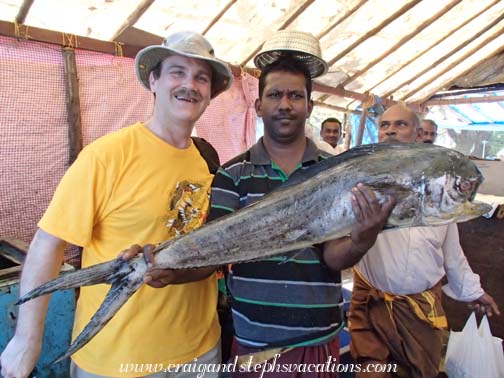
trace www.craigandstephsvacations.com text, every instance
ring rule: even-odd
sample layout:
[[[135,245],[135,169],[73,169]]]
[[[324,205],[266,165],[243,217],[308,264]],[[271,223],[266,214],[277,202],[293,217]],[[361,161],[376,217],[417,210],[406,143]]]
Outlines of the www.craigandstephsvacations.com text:
[[[204,378],[207,373],[252,372],[259,373],[261,378],[267,373],[291,373],[295,372],[304,373],[316,373],[323,372],[327,373],[360,372],[396,372],[397,368],[397,364],[370,364],[363,366],[360,364],[340,364],[336,358],[329,356],[325,363],[296,364],[292,363],[278,363],[277,360],[280,356],[278,353],[273,359],[265,362],[257,363],[253,362],[252,356],[247,360],[239,362],[238,357],[235,357],[234,361],[226,364],[198,363],[196,357],[192,363],[178,364],[147,364],[125,363],[120,365],[119,372],[124,373],[151,373],[170,372],[177,373],[181,372],[186,373],[194,373],[194,377],[199,378]]]

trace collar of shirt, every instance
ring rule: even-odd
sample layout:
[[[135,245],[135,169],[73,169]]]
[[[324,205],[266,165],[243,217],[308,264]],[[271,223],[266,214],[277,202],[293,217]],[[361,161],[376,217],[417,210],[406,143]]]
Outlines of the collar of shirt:
[[[264,145],[262,136],[255,145],[250,148],[250,162],[255,165],[271,165],[272,161]],[[303,166],[307,163],[318,162],[319,158],[319,151],[316,145],[311,139],[307,138],[307,145],[301,161],[301,163]]]

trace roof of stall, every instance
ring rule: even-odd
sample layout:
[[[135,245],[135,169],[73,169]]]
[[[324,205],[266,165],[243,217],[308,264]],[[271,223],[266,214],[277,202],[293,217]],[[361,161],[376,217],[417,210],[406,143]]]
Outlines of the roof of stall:
[[[0,20],[75,35],[140,47],[160,42],[163,37],[177,30],[188,29],[202,33],[210,40],[220,58],[236,66],[253,68],[252,59],[268,36],[279,29],[293,29],[311,32],[320,39],[324,57],[330,64],[329,73],[317,81],[333,88],[333,93],[344,93],[348,98],[315,91],[314,100],[336,109],[353,108],[360,104],[359,95],[371,93],[380,97],[413,103],[424,103],[434,94],[453,87],[468,88],[504,83],[504,0],[398,0],[394,1],[372,0],[190,0],[180,1],[158,0],[6,0],[0,2]],[[496,117],[504,121],[503,97],[497,106],[503,113]],[[502,95],[502,91],[489,91],[486,96]]]

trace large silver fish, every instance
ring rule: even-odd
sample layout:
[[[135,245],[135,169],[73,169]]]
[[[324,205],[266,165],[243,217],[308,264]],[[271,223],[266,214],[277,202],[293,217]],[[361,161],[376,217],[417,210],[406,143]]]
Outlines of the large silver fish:
[[[324,161],[294,175],[287,183],[252,205],[208,224],[188,234],[162,244],[155,249],[157,266],[161,268],[190,268],[214,266],[260,259],[341,237],[349,234],[355,220],[351,204],[351,189],[358,183],[363,183],[372,188],[382,204],[389,195],[395,196],[397,203],[387,223],[386,228],[438,225],[469,220],[489,211],[489,205],[472,202],[477,189],[483,178],[476,166],[467,158],[456,151],[433,145],[396,143],[360,146]],[[65,274],[31,291],[21,298],[19,303],[54,291],[107,282],[112,286],[100,308],[82,332],[73,342],[69,349],[59,360],[71,355],[88,342],[114,315],[135,291],[142,285],[147,266],[143,258],[139,256],[127,262],[118,259],[93,266],[69,274]]]

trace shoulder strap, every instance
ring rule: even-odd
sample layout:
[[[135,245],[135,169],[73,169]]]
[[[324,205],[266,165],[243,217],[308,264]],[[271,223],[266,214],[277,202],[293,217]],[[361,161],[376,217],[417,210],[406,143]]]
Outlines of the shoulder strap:
[[[212,145],[203,138],[195,137],[191,137],[196,147],[206,162],[210,173],[215,174],[220,166],[220,161],[217,152]]]

